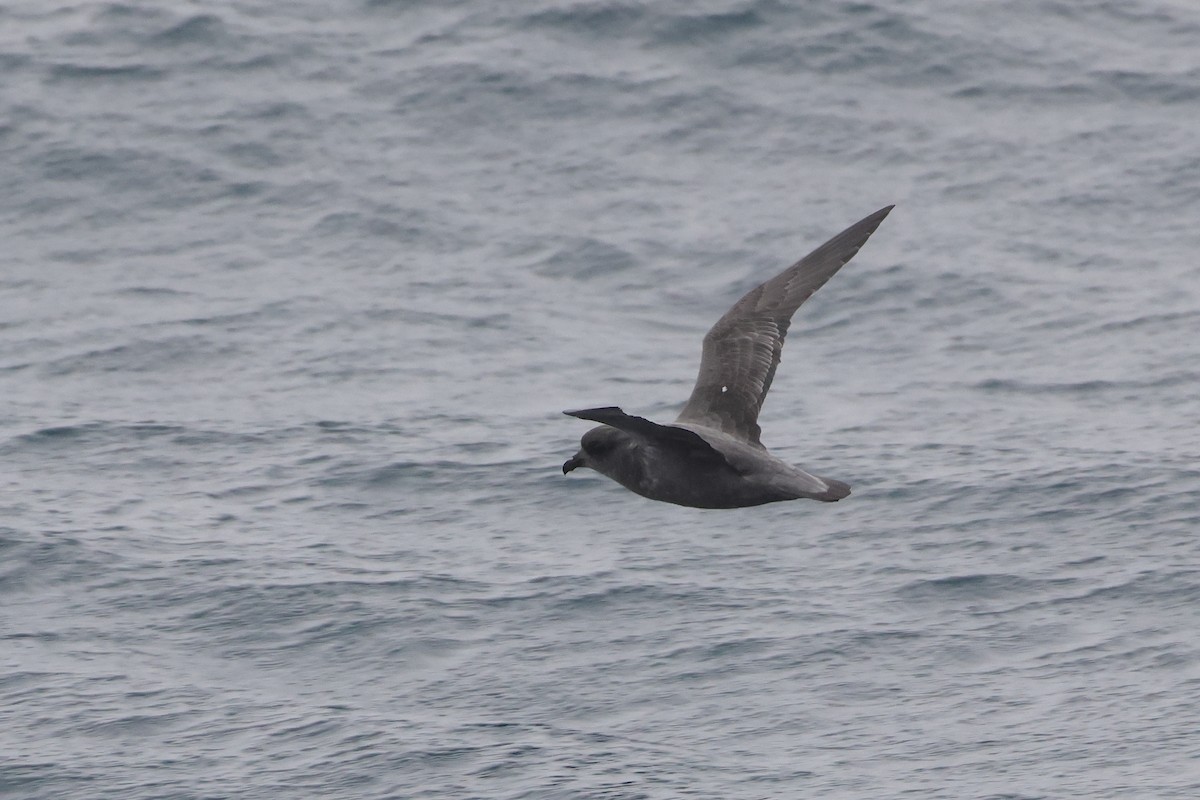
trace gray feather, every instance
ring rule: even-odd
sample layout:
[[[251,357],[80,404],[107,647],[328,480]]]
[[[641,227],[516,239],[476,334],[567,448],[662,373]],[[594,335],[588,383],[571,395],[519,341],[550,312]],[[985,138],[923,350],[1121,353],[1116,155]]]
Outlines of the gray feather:
[[[677,420],[714,428],[761,447],[758,416],[780,360],[782,348],[792,316],[801,305],[858,252],[894,206],[887,206],[838,234],[780,274],[748,292],[705,335],[699,374],[691,395]]]

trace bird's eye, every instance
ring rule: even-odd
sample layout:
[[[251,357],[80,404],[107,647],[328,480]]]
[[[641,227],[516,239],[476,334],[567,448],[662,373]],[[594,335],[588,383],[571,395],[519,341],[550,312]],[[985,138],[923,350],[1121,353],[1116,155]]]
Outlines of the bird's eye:
[[[602,455],[610,449],[607,442],[593,440],[583,444],[583,448],[588,455],[594,456],[598,456]]]

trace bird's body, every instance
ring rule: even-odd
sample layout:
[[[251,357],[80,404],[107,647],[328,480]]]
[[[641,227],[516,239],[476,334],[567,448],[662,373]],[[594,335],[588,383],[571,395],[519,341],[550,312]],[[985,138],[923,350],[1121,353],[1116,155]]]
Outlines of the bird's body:
[[[563,465],[564,474],[578,467],[589,467],[650,499],[699,508],[736,508],[801,498],[833,502],[850,495],[850,487],[841,481],[818,477],[771,455],[761,443],[757,417],[774,376],[790,321],[797,308],[857,252],[891,210],[891,205],[853,225],[774,278],[750,291],[727,312],[705,336],[701,367],[691,396],[674,424],[664,426],[608,406],[563,413],[604,424],[585,433],[580,451]]]
[[[836,500],[849,494],[849,487],[838,481],[818,478],[773,456],[763,448],[757,448],[719,431],[677,422],[676,427],[694,432],[723,457],[719,460],[694,454],[684,449],[660,445],[655,442],[626,434],[606,461],[611,468],[604,473],[632,491],[651,499],[700,508],[730,508],[754,506],[777,501],[811,497],[815,499]]]

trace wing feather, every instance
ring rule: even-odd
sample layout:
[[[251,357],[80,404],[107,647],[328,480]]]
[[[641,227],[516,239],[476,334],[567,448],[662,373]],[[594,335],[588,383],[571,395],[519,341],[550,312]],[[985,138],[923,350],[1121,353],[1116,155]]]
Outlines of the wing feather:
[[[748,292],[707,333],[704,339],[700,370],[691,396],[676,421],[712,427],[761,447],[758,416],[780,360],[782,348],[792,316],[801,305],[858,252],[894,206],[887,206],[844,230],[778,275]]]
[[[695,432],[683,428],[655,423],[642,417],[627,414],[620,408],[615,406],[598,408],[564,411],[566,415],[597,422],[620,429],[661,447],[685,454],[699,464],[708,464],[712,466],[731,467],[725,456]]]

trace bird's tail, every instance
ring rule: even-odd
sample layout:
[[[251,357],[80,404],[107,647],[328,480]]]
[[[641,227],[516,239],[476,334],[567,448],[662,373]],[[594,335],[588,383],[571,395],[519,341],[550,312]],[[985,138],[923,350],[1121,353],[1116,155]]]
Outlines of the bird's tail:
[[[786,491],[793,493],[793,496],[813,499],[824,502],[835,502],[848,496],[851,492],[849,485],[835,479],[822,477],[809,473],[798,467],[794,466],[788,480]]]
[[[835,479],[821,477],[820,480],[827,485],[828,489],[823,493],[812,495],[813,499],[825,502],[836,502],[846,497],[852,493],[849,485]]]

